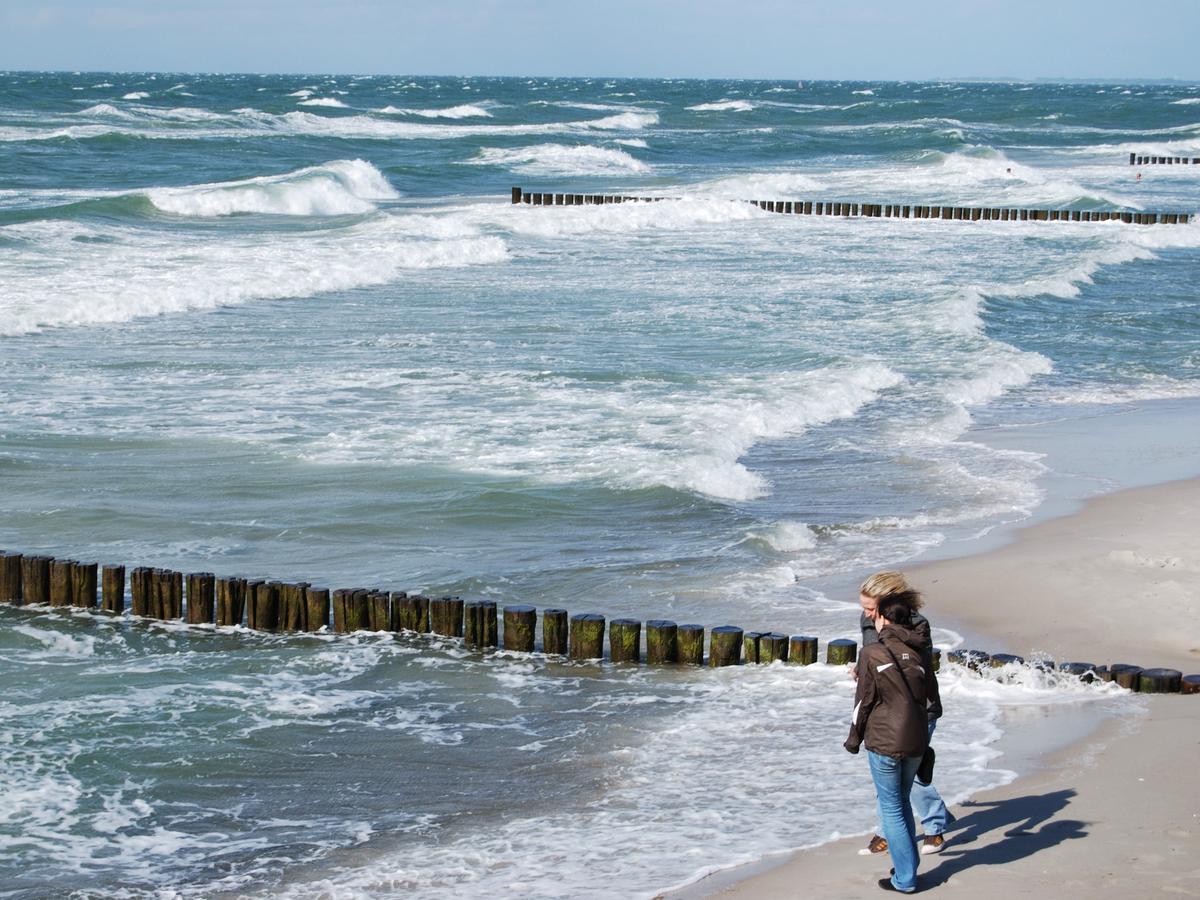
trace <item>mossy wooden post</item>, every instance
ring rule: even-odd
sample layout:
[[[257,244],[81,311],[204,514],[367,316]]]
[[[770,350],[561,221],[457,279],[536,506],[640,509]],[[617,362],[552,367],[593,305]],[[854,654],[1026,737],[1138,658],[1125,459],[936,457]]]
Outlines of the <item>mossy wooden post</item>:
[[[150,596],[150,617],[166,620],[169,616],[171,601],[170,595],[171,587],[169,577],[169,570],[154,568],[150,574],[151,587]]]
[[[72,605],[81,608],[95,608],[97,604],[97,585],[98,565],[94,563],[85,563],[79,562],[74,565],[72,572]]]
[[[149,615],[150,601],[150,570],[146,567],[135,567],[130,573],[131,603],[131,611],[133,615],[144,616]]]
[[[1149,668],[1139,672],[1137,690],[1141,693],[1178,693],[1181,689],[1182,672],[1167,668]]]
[[[308,587],[305,592],[306,610],[305,629],[309,632],[316,632],[328,627],[330,623],[330,593],[328,589]]]
[[[368,619],[370,631],[387,631],[391,629],[391,617],[390,600],[388,592],[376,591],[369,591]]]
[[[795,635],[790,638],[790,643],[788,659],[792,664],[807,665],[815,664],[818,660],[818,640],[815,636]]]
[[[537,612],[535,607],[528,605],[506,605],[503,610],[504,630],[503,645],[505,650],[519,652],[532,653],[535,647]]]
[[[258,600],[259,589],[265,586],[265,582],[261,580],[248,581],[245,590],[246,626],[254,631],[260,629],[259,620],[260,610]]]
[[[283,583],[280,587],[280,607],[281,629],[287,632],[302,632],[307,630],[307,603],[306,592],[309,585],[305,583]]]
[[[759,661],[759,641],[763,633],[755,631],[744,632],[742,641],[743,649],[743,659],[746,664],[757,664]]]
[[[1180,687],[1180,692],[1187,695],[1200,694],[1200,674],[1182,675]]]
[[[1116,682],[1120,686],[1130,690],[1137,691],[1138,678],[1143,669],[1139,666],[1119,663],[1111,665],[1109,670],[1110,676],[1108,680]]]
[[[566,609],[553,608],[543,610],[542,616],[543,652],[547,654],[566,656],[569,649],[568,624],[568,613]]]
[[[827,646],[826,662],[830,665],[847,665],[856,661],[858,646],[854,640],[845,639],[830,640]]]
[[[599,659],[603,657],[603,647],[605,619],[601,614],[582,613],[571,616],[569,638],[569,657],[573,660]]]
[[[759,642],[759,659],[760,663],[768,664],[777,661],[786,662],[789,654],[789,640],[787,635],[772,632],[763,635]]]
[[[461,635],[461,601],[458,600],[460,613],[458,630],[454,628],[452,621],[451,597],[443,597],[430,600],[430,624],[432,632],[439,635],[456,637]]]
[[[680,624],[677,629],[677,639],[678,659],[680,664],[701,666],[704,661],[704,652],[705,630],[703,625],[695,624]]]
[[[721,667],[739,665],[741,658],[741,652],[744,632],[741,628],[734,626],[717,626],[712,629],[710,633],[709,666],[714,667]]]
[[[50,605],[57,607],[68,606],[72,605],[73,570],[75,561],[55,559],[50,563]]]
[[[609,625],[609,637],[610,659],[615,663],[640,663],[641,657],[640,649],[641,641],[641,624],[640,620],[625,618],[612,619]]]
[[[431,602],[429,598],[422,595],[410,595],[401,591],[392,593],[392,607],[393,625],[392,630],[424,633],[430,631],[431,615]],[[439,603],[439,609],[445,609],[445,602]]]
[[[211,624],[214,620],[214,576],[210,573],[191,573],[187,575],[186,594],[186,621],[190,624]]]
[[[646,624],[646,663],[652,665],[671,664],[678,662],[678,628],[675,622],[668,620],[648,620]]]
[[[123,614],[125,606],[125,567],[120,565],[105,565],[102,570],[102,609],[107,612],[117,614]]]
[[[345,589],[335,589],[332,593],[331,601],[332,607],[334,631],[337,633],[346,633],[346,608],[348,604],[348,597],[352,592]]]
[[[279,632],[281,624],[280,598],[282,583],[273,581],[259,586],[256,595],[258,610],[258,628],[264,631]]]
[[[457,637],[463,635],[465,602],[461,598],[453,597],[447,597],[447,619],[448,635]]]
[[[464,623],[463,636],[465,645],[469,648],[476,648],[481,645],[482,615],[479,606],[480,601],[471,601],[464,604]]]
[[[482,622],[481,635],[484,647],[497,648],[499,643],[498,610],[497,602],[492,601],[480,601],[482,605]]]
[[[217,599],[217,613],[216,624],[220,626],[240,626],[244,620],[245,604],[246,580],[239,578],[231,577],[217,579],[216,587]]]
[[[12,603],[19,605],[22,601],[21,572],[21,554],[0,552],[0,602]]]

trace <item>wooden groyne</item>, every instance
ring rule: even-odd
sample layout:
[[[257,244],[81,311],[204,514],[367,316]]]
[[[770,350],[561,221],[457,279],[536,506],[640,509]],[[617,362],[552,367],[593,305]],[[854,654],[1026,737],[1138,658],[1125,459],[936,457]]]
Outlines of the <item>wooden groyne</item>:
[[[1149,156],[1141,155],[1131,152],[1129,155],[1129,165],[1133,166],[1160,165],[1200,165],[1200,157],[1191,158],[1180,156]]]
[[[499,606],[496,602],[365,588],[326,589],[303,582],[287,583],[147,567],[126,567],[0,551],[0,603],[74,608],[107,614],[208,626],[242,626],[267,633],[387,632],[461,639],[470,649],[533,653],[538,651],[536,607],[522,604]],[[541,611],[541,653],[577,661],[604,660],[606,631],[609,661],[625,665],[728,666],[779,662],[804,666],[819,662],[818,638],[810,635],[752,631],[728,624],[708,629],[708,652],[705,656],[705,626],[664,620],[610,619],[598,613],[569,614],[566,609],[551,608]],[[1069,661],[1056,669],[1087,681],[1114,681],[1130,690],[1158,693],[1200,694],[1200,675],[1183,675],[1177,670],[1118,663],[1107,665]],[[957,649],[947,654],[947,660],[972,670],[1026,664],[1020,656]],[[846,666],[856,661],[859,647],[855,640],[835,639],[826,644],[825,663]],[[1055,669],[1053,661],[1036,660],[1033,667]],[[934,650],[934,670],[940,669],[941,653]]]
[[[829,216],[848,218],[878,218],[929,219],[957,221],[981,221],[1110,222],[1145,225],[1166,224],[1188,224],[1193,214],[1177,212],[1145,212],[977,207],[796,200],[746,200],[733,202],[746,202],[766,211],[788,215]],[[512,203],[545,206],[602,205],[631,202],[649,203],[678,198],[566,193],[528,192],[515,185],[512,189]]]

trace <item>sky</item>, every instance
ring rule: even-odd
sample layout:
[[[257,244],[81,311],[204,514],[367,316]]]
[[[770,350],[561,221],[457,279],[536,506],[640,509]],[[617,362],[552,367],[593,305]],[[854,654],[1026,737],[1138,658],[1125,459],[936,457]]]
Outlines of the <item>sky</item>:
[[[583,76],[898,80],[932,78],[1200,79],[1200,0],[1157,0],[1149,4],[1112,0],[790,0],[433,0],[419,3],[405,0],[0,0],[0,69],[34,70]]]

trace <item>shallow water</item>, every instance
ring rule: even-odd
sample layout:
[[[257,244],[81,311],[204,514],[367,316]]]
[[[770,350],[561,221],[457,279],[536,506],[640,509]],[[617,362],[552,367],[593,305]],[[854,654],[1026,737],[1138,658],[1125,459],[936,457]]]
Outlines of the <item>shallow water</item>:
[[[0,75],[0,410],[0,545],[30,552],[342,586],[365,585],[834,637],[854,634],[853,585],[863,572],[1028,516],[1044,499],[1048,462],[1031,443],[975,441],[972,425],[1002,427],[1140,400],[1197,396],[1200,333],[1194,288],[1200,227],[818,219],[767,214],[737,200],[758,198],[1197,211],[1199,168],[1129,168],[1128,152],[1200,155],[1199,88],[1176,85],[891,84],[220,76]],[[851,686],[839,671],[774,667],[715,673],[632,671],[493,657],[376,636],[292,638],[209,632],[1,609],[0,670],[10,685],[0,738],[9,747],[0,828],[2,880],[21,893],[341,894],[522,892],[553,897],[651,892],[704,869],[871,826],[862,762],[840,751]],[[1010,776],[988,766],[1003,706],[1096,700],[1102,694],[1053,681],[998,686],[946,673],[954,703],[939,733],[939,779],[952,797]],[[508,187],[652,194],[680,198],[655,204],[543,209],[508,204]]]

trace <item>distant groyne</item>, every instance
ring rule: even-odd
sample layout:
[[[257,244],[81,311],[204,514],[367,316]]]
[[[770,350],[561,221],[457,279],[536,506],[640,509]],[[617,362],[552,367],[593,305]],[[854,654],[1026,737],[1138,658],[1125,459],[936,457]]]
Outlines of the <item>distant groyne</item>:
[[[1200,165],[1200,157],[1191,158],[1180,156],[1171,156],[1141,155],[1131,152],[1129,156],[1129,166],[1162,165]]]
[[[1117,222],[1142,225],[1188,224],[1193,214],[1181,212],[1134,212],[1111,210],[1030,209],[1026,208],[864,203],[860,202],[793,200],[755,200],[733,201],[749,203],[768,212],[790,215],[829,216],[848,218],[884,218],[967,221]],[[521,186],[513,186],[511,203],[548,206],[602,205],[631,202],[647,203],[679,198],[544,192],[526,192]]]
[[[198,626],[240,626],[267,633],[387,632],[461,639],[469,649],[545,654],[575,661],[603,661],[607,631],[608,661],[628,665],[726,666],[775,663],[810,665],[819,662],[819,638],[809,635],[753,631],[730,625],[711,627],[659,619],[645,621],[549,608],[541,610],[541,642],[538,638],[538,609],[529,605],[476,601],[366,588],[325,589],[305,582],[282,582],[144,567],[126,567],[0,551],[0,603],[81,609],[109,615],[128,615],[145,620],[179,621]],[[1183,675],[1175,669],[1069,662],[1057,666],[1058,671],[1087,680],[1113,681],[1130,690],[1152,693],[1200,693],[1200,675]],[[947,654],[947,660],[973,670],[1027,664],[1020,656],[957,649]],[[825,644],[825,663],[844,666],[857,661],[858,643],[850,639],[834,639]],[[1056,668],[1052,661],[1036,660],[1029,664],[1042,669]],[[935,650],[934,669],[940,668],[941,654]]]

